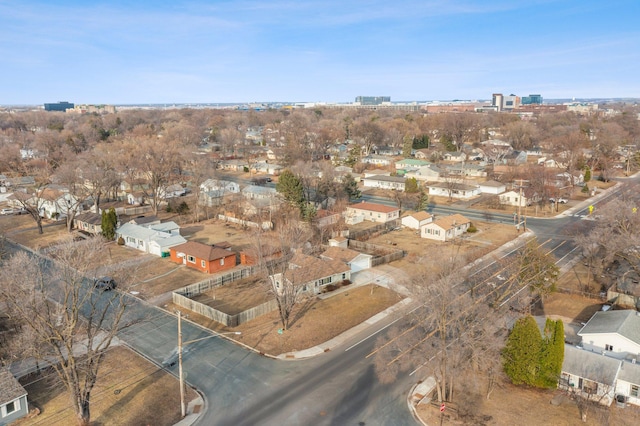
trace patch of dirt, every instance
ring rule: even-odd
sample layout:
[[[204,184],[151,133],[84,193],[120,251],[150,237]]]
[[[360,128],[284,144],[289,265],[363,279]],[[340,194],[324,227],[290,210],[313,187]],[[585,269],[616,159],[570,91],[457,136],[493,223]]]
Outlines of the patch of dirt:
[[[235,315],[246,310],[255,307],[274,298],[267,293],[265,286],[261,282],[260,278],[254,276],[217,287],[211,289],[192,298],[194,300],[207,305],[223,312],[229,315]]]
[[[91,395],[91,404],[92,426],[108,425],[173,425],[181,419],[179,381],[172,375],[161,369],[124,347],[114,347],[107,352],[99,373],[99,377]],[[59,383],[52,387],[52,382],[44,377],[52,377],[55,373],[48,371],[38,376],[29,376],[20,380],[27,390],[30,408],[36,407],[41,410],[39,415],[30,419],[24,419],[15,423],[22,426],[39,424],[54,425],[65,425],[76,424],[75,414],[69,404],[69,397]],[[185,401],[189,402],[197,397],[197,393],[187,386]]]

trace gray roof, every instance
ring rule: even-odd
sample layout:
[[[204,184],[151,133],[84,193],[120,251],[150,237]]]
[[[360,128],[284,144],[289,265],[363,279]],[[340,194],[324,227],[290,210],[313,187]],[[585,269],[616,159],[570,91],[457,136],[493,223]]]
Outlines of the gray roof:
[[[596,312],[583,328],[578,333],[579,337],[588,334],[603,334],[616,333],[640,345],[640,314],[634,310],[611,310],[609,311],[602,311]]]
[[[243,194],[244,193],[251,193],[258,194],[273,195],[277,194],[277,191],[273,188],[264,186],[250,185],[249,185],[242,189]]]
[[[619,369],[622,361],[597,353],[574,347],[570,345],[565,345],[565,350],[562,371],[567,373],[611,386],[615,384]]]
[[[26,391],[18,381],[6,367],[0,367],[0,405],[3,405],[14,400],[23,396],[28,395]]]
[[[363,180],[381,181],[399,183],[405,183],[406,179],[402,177],[392,176],[388,176],[382,175],[384,176],[371,176],[363,178]]]
[[[628,382],[633,384],[640,385],[640,364],[635,364],[628,362],[623,362],[621,365],[621,369],[618,375],[618,379]]]
[[[155,230],[165,232],[169,232],[180,229],[179,225],[172,221],[167,221],[169,222],[165,222],[158,224],[147,225],[147,227],[153,230]]]

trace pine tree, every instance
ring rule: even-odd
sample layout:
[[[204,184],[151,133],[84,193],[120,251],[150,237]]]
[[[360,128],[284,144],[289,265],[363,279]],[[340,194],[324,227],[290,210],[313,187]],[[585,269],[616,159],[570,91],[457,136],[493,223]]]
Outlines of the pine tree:
[[[590,168],[587,167],[584,174],[584,182],[586,183],[590,181],[591,179],[591,172]]]
[[[535,385],[538,379],[540,354],[542,346],[542,338],[535,320],[531,315],[517,320],[510,334],[502,354],[504,371],[514,384],[522,384]]]
[[[357,183],[351,174],[345,174],[342,180],[342,186],[349,200],[361,198],[361,192],[358,188]]]
[[[535,384],[536,386],[546,388],[556,388],[559,377],[561,373],[562,363],[564,355],[564,335],[563,324],[561,320],[555,321],[547,318],[545,325],[543,342],[540,357],[540,365],[538,377]]]
[[[283,195],[284,199],[291,204],[299,208],[302,213],[303,206],[305,202],[303,186],[301,181],[294,173],[287,169],[282,172],[276,185],[276,190]]]
[[[117,224],[117,214],[114,208],[111,208],[107,211],[103,211],[102,214],[101,227],[102,235],[109,241],[114,240],[116,234],[115,232]]]

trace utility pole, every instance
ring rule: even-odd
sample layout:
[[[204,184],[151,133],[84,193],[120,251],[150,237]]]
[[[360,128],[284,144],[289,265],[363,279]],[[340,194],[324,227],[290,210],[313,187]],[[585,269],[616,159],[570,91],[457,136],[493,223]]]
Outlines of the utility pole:
[[[526,233],[526,217],[523,218],[522,214],[521,213],[523,201],[523,183],[521,178],[520,180],[519,191],[519,195],[517,225],[516,225],[518,232],[522,224],[523,229]]]
[[[185,398],[184,391],[184,382],[182,362],[182,340],[181,317],[181,313],[178,309],[178,351],[179,373],[180,399],[181,401],[181,418],[184,418],[186,415]]]

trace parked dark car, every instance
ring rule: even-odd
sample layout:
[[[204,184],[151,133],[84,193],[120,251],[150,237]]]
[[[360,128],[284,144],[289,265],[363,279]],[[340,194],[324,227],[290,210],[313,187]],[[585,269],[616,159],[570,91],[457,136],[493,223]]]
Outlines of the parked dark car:
[[[95,279],[94,283],[94,287],[103,291],[107,291],[114,290],[116,287],[116,283],[114,279],[110,277],[105,276],[98,279]]]

